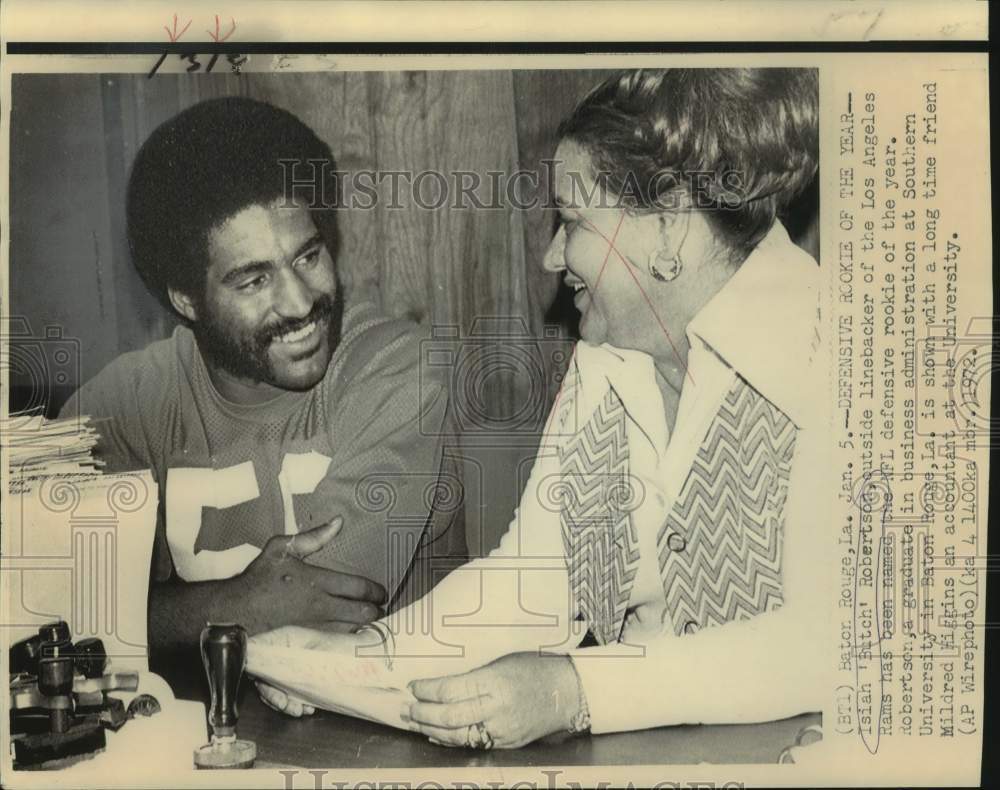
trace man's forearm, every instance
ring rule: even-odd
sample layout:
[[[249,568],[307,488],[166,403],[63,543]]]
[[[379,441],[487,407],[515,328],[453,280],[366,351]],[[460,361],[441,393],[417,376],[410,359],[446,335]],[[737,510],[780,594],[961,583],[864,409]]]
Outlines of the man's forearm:
[[[197,645],[201,631],[207,623],[235,622],[243,626],[251,634],[264,629],[253,614],[248,599],[234,595],[234,579],[198,582],[171,581],[153,584],[150,589],[149,600],[148,637],[150,653],[157,653],[192,648]]]

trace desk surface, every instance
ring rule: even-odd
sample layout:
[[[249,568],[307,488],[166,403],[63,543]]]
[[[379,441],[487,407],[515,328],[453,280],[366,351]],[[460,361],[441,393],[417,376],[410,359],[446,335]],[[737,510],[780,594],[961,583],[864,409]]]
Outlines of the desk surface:
[[[750,725],[686,726],[539,742],[517,750],[496,750],[488,752],[440,747],[429,743],[424,736],[324,711],[299,719],[281,715],[262,704],[252,689],[242,696],[238,727],[239,737],[256,741],[259,762],[306,768],[336,767],[363,768],[511,766],[729,763],[775,763],[784,747],[791,746],[802,727],[820,722],[820,714],[808,714],[774,722]]]

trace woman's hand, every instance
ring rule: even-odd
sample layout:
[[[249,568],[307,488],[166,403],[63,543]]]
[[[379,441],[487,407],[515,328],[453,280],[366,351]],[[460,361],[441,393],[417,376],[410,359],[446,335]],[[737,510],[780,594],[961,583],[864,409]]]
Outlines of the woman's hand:
[[[410,689],[417,699],[403,715],[412,729],[428,736],[432,742],[450,746],[470,746],[470,725],[481,723],[497,748],[517,748],[551,733],[567,730],[580,705],[578,680],[570,659],[565,656],[547,656],[527,652],[508,655],[469,673],[410,682]]]

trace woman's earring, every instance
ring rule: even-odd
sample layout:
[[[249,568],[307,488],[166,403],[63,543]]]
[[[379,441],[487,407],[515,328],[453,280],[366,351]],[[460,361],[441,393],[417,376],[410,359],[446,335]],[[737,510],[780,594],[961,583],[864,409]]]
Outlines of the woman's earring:
[[[650,255],[648,265],[651,276],[655,279],[662,282],[667,282],[672,281],[678,277],[682,269],[682,262],[679,253],[667,258],[663,249],[659,249]]]

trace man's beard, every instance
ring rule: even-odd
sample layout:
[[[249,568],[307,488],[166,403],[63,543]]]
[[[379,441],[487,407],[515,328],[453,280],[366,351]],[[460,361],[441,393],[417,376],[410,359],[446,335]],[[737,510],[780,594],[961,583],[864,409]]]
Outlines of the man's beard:
[[[338,288],[333,296],[326,294],[319,296],[306,318],[281,321],[258,329],[252,332],[241,332],[225,320],[219,321],[202,305],[198,315],[204,316],[192,326],[200,350],[209,363],[224,370],[233,376],[256,383],[265,382],[284,389],[298,388],[281,381],[268,355],[269,346],[278,337],[301,329],[314,321],[327,321],[328,345],[331,355],[339,343],[342,326],[343,308],[343,290]]]

